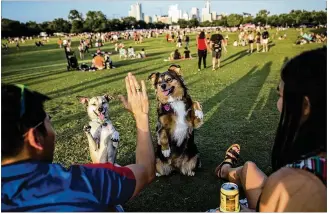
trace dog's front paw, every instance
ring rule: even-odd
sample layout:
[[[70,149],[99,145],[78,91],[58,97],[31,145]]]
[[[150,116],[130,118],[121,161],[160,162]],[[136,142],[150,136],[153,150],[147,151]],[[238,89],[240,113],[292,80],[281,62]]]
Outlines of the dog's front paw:
[[[156,177],[161,177],[162,175],[160,173],[156,172]]]
[[[171,153],[170,148],[162,150],[162,155],[163,153],[164,157],[169,157],[170,155],[170,151]]]
[[[115,133],[114,131],[111,137],[111,140],[114,142],[119,142],[119,134],[116,130]]]
[[[199,119],[203,120],[203,118],[204,116],[202,111],[200,110],[195,110],[195,116]]]
[[[83,131],[86,133],[90,133],[91,127],[92,126],[86,125],[83,127]]]
[[[111,142],[113,143],[113,147],[118,148],[119,143],[120,142],[116,141]]]
[[[193,175],[194,177],[195,173],[194,171],[191,171],[187,173],[187,175],[192,177]]]

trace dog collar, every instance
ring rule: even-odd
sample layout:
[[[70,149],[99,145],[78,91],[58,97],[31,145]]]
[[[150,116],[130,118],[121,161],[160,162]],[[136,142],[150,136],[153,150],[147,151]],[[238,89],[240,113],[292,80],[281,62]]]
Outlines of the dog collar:
[[[164,104],[163,107],[163,109],[167,112],[171,111],[172,109],[171,105],[167,103],[168,104]]]

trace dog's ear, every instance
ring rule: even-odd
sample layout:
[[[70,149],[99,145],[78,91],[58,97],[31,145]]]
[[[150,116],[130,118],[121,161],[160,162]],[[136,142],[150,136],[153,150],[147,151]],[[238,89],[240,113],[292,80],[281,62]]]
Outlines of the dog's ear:
[[[106,94],[103,95],[103,96],[107,101],[108,102],[113,99],[114,99],[114,97],[110,95]]]
[[[89,98],[88,97],[80,96],[76,96],[76,97],[80,103],[86,105],[87,107],[89,100]]]
[[[148,81],[149,79],[151,83],[154,87],[155,85],[155,84],[158,78],[160,73],[158,71],[157,73],[153,73],[148,76]]]
[[[180,70],[181,72],[181,67],[178,65],[173,64],[171,65],[170,65],[168,69],[169,71],[173,71],[177,73],[179,75],[181,75]]]

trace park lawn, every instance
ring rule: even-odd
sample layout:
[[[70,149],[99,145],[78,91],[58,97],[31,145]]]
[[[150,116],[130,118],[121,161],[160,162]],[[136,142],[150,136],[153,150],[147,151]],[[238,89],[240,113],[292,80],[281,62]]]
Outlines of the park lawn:
[[[293,44],[299,33],[294,30],[287,30],[288,39],[280,41],[276,39],[271,42],[270,53],[260,53],[246,54],[247,47],[233,47],[232,42],[237,39],[237,34],[231,32],[227,54],[223,54],[221,70],[212,71],[210,53],[207,58],[207,68],[198,73],[197,66],[195,36],[191,35],[191,50],[195,59],[176,62],[182,67],[184,78],[193,99],[202,102],[205,119],[203,126],[195,132],[195,140],[200,152],[203,167],[197,171],[195,177],[186,177],[176,173],[172,176],[156,178],[138,197],[124,205],[125,210],[140,212],[144,211],[167,212],[205,211],[219,206],[219,191],[222,181],[216,178],[213,173],[216,166],[222,161],[226,149],[233,143],[239,143],[241,147],[241,162],[248,160],[254,161],[267,174],[271,173],[270,162],[270,153],[279,118],[279,114],[276,108],[277,96],[276,88],[279,82],[281,68],[284,62],[296,55],[304,51],[321,47],[321,44],[310,44],[299,46]],[[119,60],[117,54],[112,57],[116,68],[112,70],[106,70],[94,72],[86,72],[66,71],[66,61],[63,49],[59,49],[56,44],[57,39],[53,38],[46,46],[38,48],[34,46],[34,40],[22,45],[19,51],[12,44],[8,52],[2,52],[2,67],[1,71],[2,83],[22,83],[33,89],[48,95],[53,99],[46,103],[46,109],[52,117],[53,124],[57,133],[55,156],[54,161],[66,165],[90,162],[87,139],[81,128],[89,122],[83,106],[77,101],[76,96],[81,95],[90,97],[107,93],[114,96],[126,93],[124,79],[127,72],[132,72],[139,79],[147,80],[149,74],[153,72],[164,72],[170,63],[162,61],[175,49],[175,44],[166,42],[164,36],[157,38],[145,39],[144,43],[136,45],[131,41],[124,41],[126,47],[132,45],[138,53],[144,47],[148,57],[145,59]],[[117,98],[110,103],[110,117],[120,134],[121,139],[117,161],[120,166],[135,162],[135,143],[136,139],[135,124],[131,115],[124,110]],[[156,112],[156,102],[153,89],[148,83],[148,89],[150,100],[150,116],[153,138],[155,142]],[[114,51],[114,44],[108,43],[101,50],[108,51]],[[73,44],[77,56],[78,38]],[[84,61],[90,64],[92,56],[88,55]],[[96,52],[94,47],[90,52]]]

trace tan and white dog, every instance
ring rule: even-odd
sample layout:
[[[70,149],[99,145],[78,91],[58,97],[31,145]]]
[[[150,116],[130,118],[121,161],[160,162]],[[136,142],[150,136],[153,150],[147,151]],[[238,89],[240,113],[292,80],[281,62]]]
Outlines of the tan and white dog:
[[[157,137],[158,143],[156,153],[156,166],[157,176],[168,175],[173,171],[176,170],[187,176],[194,176],[196,168],[201,166],[201,163],[198,150],[194,138],[194,130],[200,127],[203,123],[203,115],[202,108],[199,102],[193,101],[189,94],[186,86],[180,71],[182,69],[177,65],[171,65],[166,72],[158,73],[152,73],[149,78],[155,91],[158,103],[157,114],[158,114],[157,133]]]
[[[86,106],[88,115],[90,120],[89,125],[84,126],[84,131],[88,139],[90,152],[93,163],[106,163],[108,162],[115,163],[119,142],[119,134],[116,130],[111,121],[109,117],[109,101],[114,98],[108,95],[98,96],[90,98],[85,97],[77,96],[80,102]]]

